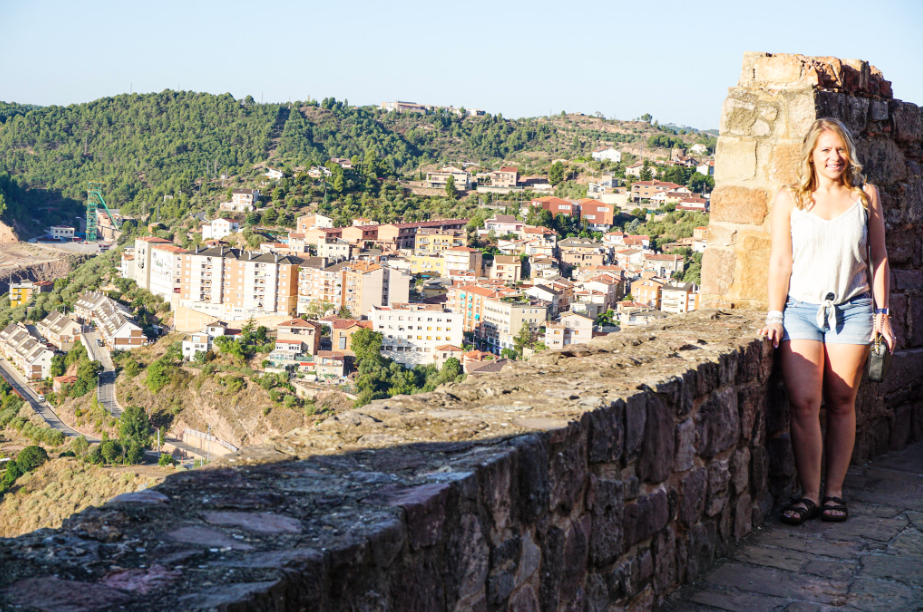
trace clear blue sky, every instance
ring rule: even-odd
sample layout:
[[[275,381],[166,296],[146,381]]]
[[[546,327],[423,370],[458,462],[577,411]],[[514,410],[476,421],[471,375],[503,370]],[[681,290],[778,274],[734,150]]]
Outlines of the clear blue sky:
[[[743,51],[785,52],[866,59],[883,71],[898,98],[923,105],[923,3],[919,0],[850,0],[828,3],[783,0],[758,4],[735,1],[663,2],[631,1],[508,2],[472,0],[465,2],[260,2],[184,0],[159,2],[29,0],[0,2],[0,101],[68,105],[126,92],[153,92],[177,88],[281,101],[332,96],[359,105],[397,99],[482,109],[509,117],[532,116],[567,110],[627,119],[649,112],[659,121],[716,129],[726,89],[737,82]]]

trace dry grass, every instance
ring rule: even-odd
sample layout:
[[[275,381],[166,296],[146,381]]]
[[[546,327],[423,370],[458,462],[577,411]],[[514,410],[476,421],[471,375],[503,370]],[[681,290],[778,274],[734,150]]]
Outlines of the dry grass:
[[[0,537],[15,537],[42,528],[59,528],[64,519],[90,506],[98,506],[122,493],[138,490],[142,485],[151,486],[161,481],[172,469],[149,466],[103,467],[85,463],[73,458],[51,460],[35,471],[19,478],[14,488],[5,494],[0,502]]]

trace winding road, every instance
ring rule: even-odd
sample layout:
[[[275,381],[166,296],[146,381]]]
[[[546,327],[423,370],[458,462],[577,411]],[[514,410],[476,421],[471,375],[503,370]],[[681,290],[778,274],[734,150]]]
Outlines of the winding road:
[[[5,360],[0,359],[0,373],[6,381],[27,400],[35,412],[41,416],[50,427],[59,431],[70,437],[77,437],[84,434],[75,430],[63,422],[48,403],[40,401],[37,395],[15,368]],[[96,443],[101,439],[86,434],[87,442]]]

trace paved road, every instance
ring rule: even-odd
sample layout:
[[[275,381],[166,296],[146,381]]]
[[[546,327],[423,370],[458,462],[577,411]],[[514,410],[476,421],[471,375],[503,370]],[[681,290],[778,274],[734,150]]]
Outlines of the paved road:
[[[120,417],[122,410],[116,399],[115,388],[116,373],[108,348],[97,346],[97,341],[100,337],[98,331],[93,330],[83,333],[87,340],[86,344],[90,359],[98,361],[103,365],[104,370],[99,374],[97,396],[100,405],[116,418]]]
[[[40,402],[37,395],[15,368],[5,360],[0,359],[0,375],[29,402],[34,411],[42,417],[51,428],[61,431],[67,436],[74,437],[84,435],[64,423],[47,402]],[[86,435],[88,442],[100,442],[98,438]]]
[[[781,524],[775,515],[730,553],[730,557],[706,572],[695,583],[672,595],[663,612],[778,611],[826,612],[836,610],[863,612],[923,611],[923,441],[889,454],[863,465],[850,467],[844,486],[850,517],[844,524],[811,520],[798,528]]]

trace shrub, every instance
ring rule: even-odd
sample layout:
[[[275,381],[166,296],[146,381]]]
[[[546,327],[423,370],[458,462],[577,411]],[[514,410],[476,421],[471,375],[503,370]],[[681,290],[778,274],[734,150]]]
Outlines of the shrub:
[[[121,457],[123,450],[122,445],[116,440],[106,440],[100,444],[100,452],[107,463],[112,463]]]
[[[40,466],[49,458],[47,453],[42,447],[33,445],[25,448],[21,451],[17,457],[16,462],[18,466],[24,473],[31,471]]]
[[[287,408],[294,408],[297,404],[297,398],[292,395],[286,395],[284,399],[284,406]]]
[[[144,453],[144,447],[136,441],[132,441],[126,454],[127,459],[129,463],[134,464],[140,463],[143,461]]]
[[[236,376],[228,376],[223,379],[223,382],[227,388],[231,393],[235,394],[241,391],[245,386],[245,382],[242,377]]]
[[[95,445],[94,444],[86,455],[86,460],[94,464],[102,463],[103,459],[99,444]]]
[[[158,461],[158,465],[162,467],[170,466],[174,465],[174,459],[172,455],[168,453],[161,453]]]
[[[131,378],[135,377],[139,374],[141,370],[140,366],[137,361],[133,359],[129,361],[128,360],[123,370],[125,374]]]

